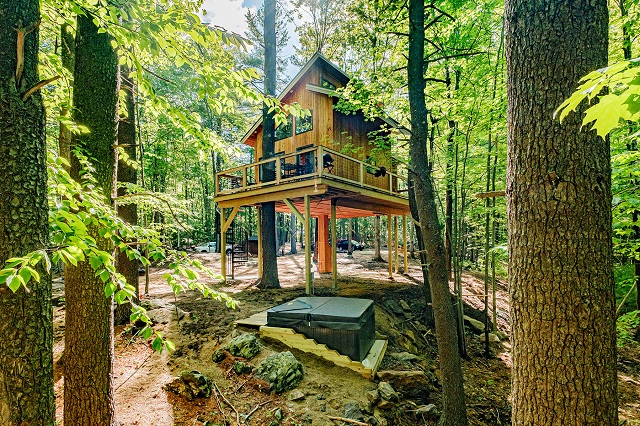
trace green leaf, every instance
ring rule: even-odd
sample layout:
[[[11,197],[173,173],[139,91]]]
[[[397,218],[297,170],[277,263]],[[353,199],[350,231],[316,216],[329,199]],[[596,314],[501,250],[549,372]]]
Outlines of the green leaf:
[[[146,339],[150,338],[153,333],[153,329],[149,326],[148,325],[144,327],[141,333],[143,338],[143,339],[147,340]]]
[[[93,269],[96,270],[103,264],[103,262],[102,258],[98,256],[93,255],[89,257],[89,261]]]
[[[110,282],[106,283],[104,290],[105,296],[105,297],[109,297],[116,291],[117,287],[116,283]]]
[[[11,276],[7,277],[6,283],[10,290],[15,293],[18,289],[20,287],[20,283],[16,276],[17,275],[9,275]]]
[[[25,284],[28,283],[31,279],[32,274],[28,267],[24,267],[20,269],[19,273],[20,277],[24,280]]]
[[[163,341],[161,337],[157,337],[153,340],[152,345],[152,347],[154,351],[157,351],[161,353],[163,348]]]

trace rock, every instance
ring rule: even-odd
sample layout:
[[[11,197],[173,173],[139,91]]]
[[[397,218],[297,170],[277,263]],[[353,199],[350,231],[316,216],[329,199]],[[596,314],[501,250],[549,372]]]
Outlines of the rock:
[[[157,301],[150,305],[153,307],[146,312],[149,319],[155,324],[167,324],[173,319],[181,320],[186,316],[186,312],[179,308],[174,305],[167,303],[160,305]],[[153,306],[160,306],[154,308]],[[153,300],[149,302],[154,302]]]
[[[372,404],[376,404],[380,398],[380,395],[378,390],[376,389],[372,390],[367,392],[367,397],[368,401]]]
[[[291,352],[287,351],[270,355],[263,360],[258,366],[256,371],[255,376],[269,383],[272,390],[279,394],[285,391],[293,389],[300,383],[303,377],[303,368],[301,363],[295,358]]]
[[[190,400],[203,397],[207,398],[211,396],[211,382],[209,378],[199,372],[194,370],[189,372],[186,371],[181,373],[179,377],[165,386],[166,390],[180,395]]]
[[[404,315],[404,311],[398,302],[393,299],[390,299],[383,302],[386,307],[393,313],[397,315],[403,316]]]
[[[381,380],[390,384],[393,389],[398,389],[402,395],[403,398],[416,400],[426,402],[433,388],[431,381],[427,375],[421,371],[382,371],[377,373],[377,377]]]
[[[253,368],[250,364],[240,361],[235,361],[234,364],[234,371],[239,375],[245,374],[249,374],[252,372]]]
[[[428,419],[434,420],[438,418],[439,414],[434,404],[429,404],[417,408],[415,411],[416,416],[417,415],[421,415],[427,418]]]
[[[415,334],[410,330],[405,330],[403,334],[406,336],[415,344],[416,342]]]
[[[393,409],[395,405],[393,402],[386,400],[382,400],[378,403],[377,407],[380,409],[384,410],[388,410]]]
[[[509,340],[509,338],[508,334],[502,331],[497,331],[495,334],[499,337],[501,341]]]
[[[488,336],[489,342],[492,343],[498,343],[501,341],[499,337],[495,334],[493,333],[489,333]],[[484,342],[485,340],[485,335],[484,333],[478,336],[479,341]]]
[[[402,299],[398,301],[399,306],[406,312],[412,312],[410,305],[404,300]]]
[[[273,420],[267,425],[270,426],[277,426],[279,425],[278,421],[274,420]]]
[[[283,414],[280,408],[278,408],[273,412],[273,416],[278,420],[282,420],[283,418]]]
[[[399,399],[399,395],[395,390],[389,383],[385,381],[381,381],[378,385],[378,391],[381,399],[387,401],[393,401],[397,402]]]
[[[396,337],[396,341],[398,345],[404,349],[406,351],[410,353],[417,353],[419,352],[416,346],[411,340],[410,338],[404,335],[401,335]]]
[[[305,398],[305,394],[299,390],[297,389],[295,389],[291,391],[288,397],[289,401],[297,401],[301,400]]]
[[[219,363],[223,361],[226,357],[227,356],[227,352],[223,349],[221,348],[217,348],[212,355],[212,361],[215,363]]]
[[[327,410],[326,403],[322,403],[320,406],[320,411],[324,413]]]
[[[324,400],[325,398],[325,397],[323,393],[319,393],[316,397],[317,400]]]
[[[472,318],[465,315],[463,318],[464,318],[464,322],[471,330],[474,334],[480,334],[484,333],[485,329],[485,326],[483,322],[477,320]]]
[[[390,353],[389,355],[390,357],[399,361],[408,363],[414,361],[419,360],[418,356],[414,354],[406,352],[401,352],[399,353]]]
[[[350,419],[358,421],[364,421],[364,416],[361,410],[357,401],[350,401],[345,404],[344,409],[344,418]]]
[[[244,333],[234,338],[226,345],[226,349],[234,356],[244,357],[242,358],[250,359],[257,355],[260,351],[260,347],[258,343],[255,335],[248,333]]]
[[[388,338],[388,336],[378,332],[379,331],[375,331],[375,336],[376,340],[387,340]]]
[[[375,411],[374,409],[374,417],[375,417],[377,421],[379,426],[386,426],[388,425],[388,421],[386,419],[384,415],[380,410],[376,409]]]

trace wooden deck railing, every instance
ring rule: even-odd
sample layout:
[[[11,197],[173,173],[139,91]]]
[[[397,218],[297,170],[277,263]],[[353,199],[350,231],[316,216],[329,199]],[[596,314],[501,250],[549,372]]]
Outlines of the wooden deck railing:
[[[221,195],[230,194],[288,183],[316,178],[321,178],[338,181],[384,193],[395,195],[404,198],[409,197],[407,192],[408,186],[406,168],[402,164],[396,171],[392,172],[381,167],[354,158],[323,146],[317,146],[278,156],[226,170],[216,174],[216,194]],[[270,173],[273,180],[267,179]]]

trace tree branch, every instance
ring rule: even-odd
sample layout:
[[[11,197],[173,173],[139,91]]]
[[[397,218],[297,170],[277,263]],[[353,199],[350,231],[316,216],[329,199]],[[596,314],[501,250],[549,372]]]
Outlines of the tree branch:
[[[16,47],[17,51],[16,74],[16,85],[17,87],[22,76],[24,69],[24,42],[25,36],[36,29],[40,24],[41,20],[36,21],[27,27],[22,29],[22,21],[18,20],[18,25],[15,29],[17,33],[17,38]]]
[[[442,56],[434,59],[429,59],[424,62],[428,63],[437,62],[441,60],[457,58],[462,57],[468,57],[486,53],[486,52],[482,51],[478,51],[476,52],[469,52]]]
[[[61,76],[55,76],[53,77],[48,79],[42,80],[35,85],[31,88],[24,94],[22,98],[23,102],[27,100],[31,95],[46,85],[61,78]]]

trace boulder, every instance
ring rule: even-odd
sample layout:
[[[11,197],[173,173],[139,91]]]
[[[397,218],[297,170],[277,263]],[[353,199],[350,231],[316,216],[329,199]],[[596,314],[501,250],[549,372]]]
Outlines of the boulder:
[[[463,318],[464,318],[464,322],[470,329],[474,334],[480,334],[484,333],[485,329],[485,326],[483,322],[472,318],[465,315]]]
[[[492,333],[488,333],[488,338],[490,343],[498,343],[501,341],[499,337],[496,334]],[[485,340],[485,335],[484,333],[477,337],[482,342],[486,341]]]
[[[398,303],[402,309],[406,312],[412,313],[410,312],[412,311],[410,305],[404,300],[402,299],[398,301]]]
[[[393,387],[389,383],[385,381],[381,381],[378,385],[378,391],[381,399],[387,401],[393,401],[397,402],[399,400],[399,396]]]
[[[285,391],[293,389],[300,383],[303,377],[303,368],[301,363],[295,358],[291,352],[287,351],[267,356],[258,366],[255,373],[256,377],[269,383],[271,390],[279,394]]]
[[[166,390],[184,397],[190,400],[195,398],[210,397],[212,391],[210,379],[206,376],[197,371],[188,371],[182,372],[178,378],[165,386]]]
[[[376,389],[372,390],[367,392],[367,398],[371,404],[375,404],[379,401],[380,397],[379,391]]]
[[[227,356],[227,352],[223,349],[222,348],[218,348],[213,352],[212,357],[212,361],[215,363],[219,363],[223,361],[226,357]]]
[[[239,375],[245,374],[249,374],[252,372],[253,368],[250,364],[243,362],[239,361],[235,361],[234,364],[234,371]]]
[[[394,359],[401,362],[410,363],[410,362],[419,360],[418,356],[414,354],[406,352],[401,352],[399,353],[390,353],[389,356]]]
[[[361,410],[357,401],[350,401],[345,404],[344,409],[344,417],[348,419],[359,421],[364,421],[364,416]]]
[[[305,398],[305,394],[299,390],[297,389],[295,389],[291,391],[288,397],[288,400],[291,401],[299,401]]]
[[[426,402],[433,388],[431,381],[425,373],[421,371],[381,371],[377,373],[377,377],[384,382],[388,382],[394,389],[398,389],[403,398],[411,399]]]
[[[234,356],[242,357],[246,359],[250,359],[257,355],[260,351],[260,347],[258,343],[255,335],[249,333],[245,333],[239,335],[231,340],[226,346],[226,349]]]
[[[403,309],[398,302],[393,299],[389,299],[383,302],[386,307],[393,313],[397,315],[403,316],[404,315],[404,311]]]
[[[426,419],[435,420],[439,417],[440,414],[437,410],[436,406],[433,404],[430,404],[419,407],[415,410],[415,414],[418,415],[424,416]]]

